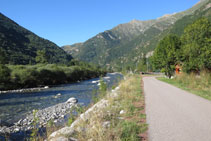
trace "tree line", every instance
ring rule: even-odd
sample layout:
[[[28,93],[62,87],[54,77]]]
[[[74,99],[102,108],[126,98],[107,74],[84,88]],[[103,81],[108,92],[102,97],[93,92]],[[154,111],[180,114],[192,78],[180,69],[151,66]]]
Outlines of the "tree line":
[[[92,64],[87,63],[80,61],[72,59],[69,63],[63,64],[49,64],[48,62],[48,58],[47,54],[45,50],[38,50],[37,53],[36,60],[37,64],[33,65],[12,65],[6,64],[7,62],[7,58],[4,52],[0,48],[0,90],[18,89],[23,88],[29,88],[49,85],[53,85],[62,84],[80,81],[105,75],[106,71]]]
[[[175,65],[179,64],[180,65],[182,66],[182,70],[187,73],[194,72],[194,73],[198,73],[202,70],[211,71],[211,22],[206,18],[200,18],[193,23],[189,25],[184,29],[184,33],[180,37],[176,35],[172,34],[170,34],[163,38],[158,44],[154,52],[151,61],[152,59],[152,66],[154,70],[160,70],[164,72],[169,77],[171,77],[174,73],[175,69]]]

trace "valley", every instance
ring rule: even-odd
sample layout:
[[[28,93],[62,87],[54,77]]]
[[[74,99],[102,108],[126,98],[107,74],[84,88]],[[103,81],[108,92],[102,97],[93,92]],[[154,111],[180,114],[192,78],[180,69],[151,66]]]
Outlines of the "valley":
[[[206,17],[210,19],[210,4],[209,0],[203,0],[198,3],[191,8],[185,11],[164,16],[153,20],[145,21],[134,20],[128,23],[118,25],[112,29],[101,33],[89,39],[83,43],[76,44],[62,47],[66,52],[70,53],[74,57],[84,61],[91,62],[112,70],[121,71],[129,68],[129,69],[133,70],[137,69],[136,64],[140,63],[146,55],[149,59],[151,53],[156,47],[159,41],[165,36],[170,33],[172,34],[181,35],[185,27],[192,22],[200,17]]]
[[[147,20],[131,19],[124,23],[119,22],[125,17],[131,17],[132,13],[139,14],[135,12],[136,3],[128,3],[135,9],[126,10],[130,6],[120,7],[124,3],[112,2],[118,5],[87,2],[70,1],[54,3],[47,0],[41,4],[38,0],[40,8],[35,9],[34,2],[22,2],[23,6],[30,6],[27,12],[23,9],[24,13],[21,18],[15,18],[21,10],[14,10],[19,6],[9,5],[12,12],[7,13],[5,9],[0,14],[0,140],[23,141],[27,140],[34,141],[103,141],[107,140],[128,141],[161,141],[182,140],[186,141],[193,140],[210,140],[210,130],[209,126],[210,121],[211,77],[211,0],[202,0],[186,10]],[[91,34],[83,26],[97,32],[99,25],[105,22],[106,27],[114,27],[90,36],[81,42],[63,45],[63,43],[72,42],[74,38],[81,39]],[[162,11],[161,7],[167,9],[171,7],[158,4],[154,1],[153,8]],[[153,9],[150,2],[149,12],[142,13],[138,16],[149,15],[156,15],[156,13],[150,13]],[[129,12],[127,16],[119,16],[120,12]],[[108,14],[114,20],[107,20],[107,16],[101,14]],[[118,24],[113,25],[118,18]],[[44,35],[50,38],[45,40]],[[88,25],[92,21],[94,25]]]

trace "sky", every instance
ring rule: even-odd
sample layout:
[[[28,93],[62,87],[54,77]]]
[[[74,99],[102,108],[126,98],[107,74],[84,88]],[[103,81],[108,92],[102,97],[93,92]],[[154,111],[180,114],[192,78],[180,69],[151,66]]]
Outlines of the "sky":
[[[134,19],[140,20],[144,20],[155,19],[166,14],[183,11],[191,7],[200,0],[132,0],[0,0],[0,12],[16,22],[20,25],[33,32],[39,36],[49,40],[55,43],[60,46],[69,45],[80,42],[83,42],[103,31],[111,29],[119,24],[126,23]]]

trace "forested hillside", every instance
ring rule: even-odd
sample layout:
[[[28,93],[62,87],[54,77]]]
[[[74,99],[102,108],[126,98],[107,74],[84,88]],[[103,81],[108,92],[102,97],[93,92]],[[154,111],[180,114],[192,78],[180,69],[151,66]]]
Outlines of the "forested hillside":
[[[184,33],[180,36],[171,33],[164,37],[159,43],[154,52],[152,59],[153,66],[156,69],[162,70],[170,78],[174,73],[175,69],[175,65],[179,65],[183,67],[182,68],[183,72],[191,73],[192,72],[198,73],[202,71],[211,71],[211,61],[210,63],[211,57],[211,22],[206,18],[200,18],[187,26],[183,31]]]
[[[189,15],[187,15],[183,17],[178,20],[172,25],[167,29],[162,32],[158,32],[156,36],[155,31],[151,31],[149,30],[145,32],[145,36],[144,37],[140,36],[132,41],[130,42],[133,44],[137,44],[137,48],[133,49],[130,53],[129,55],[126,55],[122,58],[127,58],[126,64],[127,67],[128,65],[129,64],[133,64],[128,66],[133,67],[134,67],[137,62],[139,63],[141,57],[142,60],[145,57],[142,55],[146,55],[146,57],[147,57],[151,56],[154,50],[158,44],[160,40],[162,40],[166,35],[171,34],[175,34],[179,36],[180,36],[183,34],[185,27],[192,23],[198,19],[204,17],[208,18],[208,20],[211,20],[211,4],[209,0],[208,2],[202,5],[199,6],[202,6],[193,13]],[[140,44],[141,39],[144,39],[148,37],[147,42],[141,42]],[[150,34],[150,32],[152,32],[155,34]]]
[[[210,17],[210,0],[202,0],[191,8],[183,12],[166,15],[160,18],[153,20],[146,21],[142,21],[134,20],[128,23],[119,25],[112,29],[101,33],[83,43],[78,46],[65,46],[64,49],[66,51],[73,54],[73,56],[80,59],[84,61],[92,62],[102,66],[106,66],[107,68],[119,71],[123,69],[135,69],[144,58],[147,58],[152,55],[153,51],[159,42],[163,37],[169,33],[181,34],[184,29],[186,25],[201,17]]]
[[[46,54],[48,57],[48,63],[65,63],[69,61],[72,57],[65,52],[55,44],[52,42],[48,40],[42,38],[38,36],[26,29],[22,27],[10,19],[5,16],[1,13],[0,14],[0,49],[2,50],[6,53],[7,59],[7,63],[12,64],[33,64],[37,61],[35,61],[36,54],[38,50],[42,50],[46,52]]]

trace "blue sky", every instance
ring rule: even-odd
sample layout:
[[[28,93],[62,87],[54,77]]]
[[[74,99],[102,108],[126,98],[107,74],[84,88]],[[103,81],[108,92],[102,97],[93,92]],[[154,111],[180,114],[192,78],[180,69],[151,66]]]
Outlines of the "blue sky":
[[[42,37],[52,41],[58,45],[61,46],[85,41],[90,38],[94,36],[100,32],[110,29],[119,24],[128,22],[134,19],[143,20],[154,19],[163,15],[181,11],[185,10],[191,7],[199,1],[199,0],[133,0],[0,0],[0,12],[2,13],[16,22],[20,25],[30,30],[36,34]]]

